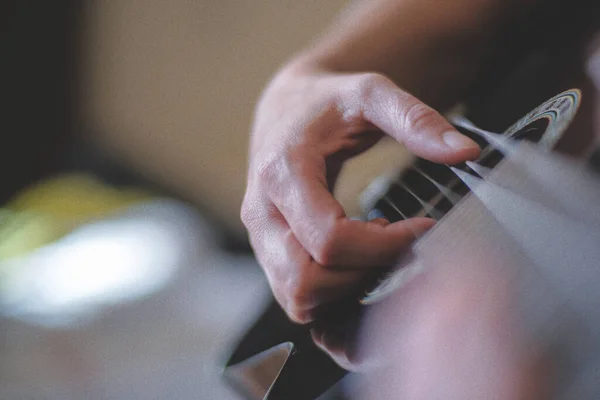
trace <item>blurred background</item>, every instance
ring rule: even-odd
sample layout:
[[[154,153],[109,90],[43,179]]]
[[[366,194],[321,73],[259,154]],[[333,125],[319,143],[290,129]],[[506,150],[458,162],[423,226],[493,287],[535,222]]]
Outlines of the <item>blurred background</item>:
[[[264,0],[260,1],[202,0],[34,1],[4,0],[0,6],[0,76],[3,144],[0,148],[2,174],[0,220],[0,399],[236,399],[235,394],[218,379],[222,362],[242,332],[262,310],[269,297],[268,288],[250,250],[238,216],[245,185],[248,133],[255,101],[271,75],[290,56],[314,39],[345,5],[345,0],[321,1]],[[375,175],[404,159],[402,149],[387,145],[347,167],[338,195],[350,214],[358,212],[357,195]]]

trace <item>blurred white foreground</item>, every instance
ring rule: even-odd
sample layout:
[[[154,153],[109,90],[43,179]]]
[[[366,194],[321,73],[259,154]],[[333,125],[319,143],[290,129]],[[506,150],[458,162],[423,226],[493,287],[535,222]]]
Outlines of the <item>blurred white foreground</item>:
[[[219,380],[220,364],[230,344],[261,309],[268,293],[267,287],[252,258],[227,255],[217,248],[207,224],[190,209],[175,201],[157,201],[133,207],[118,217],[83,226],[59,241],[20,258],[2,261],[0,268],[3,273],[0,283],[0,399],[83,399],[236,399],[235,394]]]

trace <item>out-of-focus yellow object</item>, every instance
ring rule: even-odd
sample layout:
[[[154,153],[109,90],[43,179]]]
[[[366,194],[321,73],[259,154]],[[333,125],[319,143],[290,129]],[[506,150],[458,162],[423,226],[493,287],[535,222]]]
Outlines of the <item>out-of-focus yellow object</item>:
[[[126,189],[110,187],[93,176],[82,174],[65,174],[43,181],[28,188],[19,193],[0,210],[0,261],[21,255],[58,239],[83,223],[104,217],[112,213],[149,199],[151,195],[145,191],[130,188]]]

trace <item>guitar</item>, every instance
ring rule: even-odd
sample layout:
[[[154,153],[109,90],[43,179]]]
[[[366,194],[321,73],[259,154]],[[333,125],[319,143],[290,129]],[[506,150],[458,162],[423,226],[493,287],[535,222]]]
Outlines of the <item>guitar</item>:
[[[566,25],[541,39],[538,46],[524,45],[532,54],[516,68],[509,68],[507,63],[502,64],[489,80],[481,83],[479,92],[470,95],[466,102],[466,116],[478,126],[516,138],[536,142],[543,146],[581,157],[588,154],[594,135],[591,118],[593,102],[583,102],[580,113],[574,118],[580,96],[578,91],[567,91],[556,97],[551,96],[572,87],[581,87],[584,99],[593,99],[595,91],[581,62],[584,47],[599,18],[589,25],[584,24],[577,30]],[[243,362],[264,351],[280,345],[273,350],[281,363],[270,371],[272,376],[266,377],[262,385],[249,389],[240,378],[239,369],[227,379],[249,399],[257,398],[303,400],[314,399],[347,373],[312,344],[309,327],[292,324],[276,303],[272,302],[263,315],[241,340],[228,362],[228,366],[250,366]],[[448,167],[417,158],[414,163],[394,180],[377,184],[377,189],[369,188],[365,194],[365,218],[383,216],[392,222],[419,215],[442,219],[458,201],[469,194],[468,188]],[[488,143],[463,125],[457,128],[478,142],[484,149],[479,163],[492,169],[502,158],[501,154],[488,148]],[[368,304],[385,292],[385,283],[369,293],[362,302]],[[562,10],[558,7],[537,15],[537,19],[560,20],[556,17]],[[578,11],[596,16],[600,13],[597,7]],[[467,165],[458,165],[459,169],[474,173]],[[264,365],[264,355],[253,360]],[[517,47],[514,52],[517,60],[522,49]],[[360,313],[359,309],[350,307],[349,312]],[[509,75],[502,75],[504,69],[512,71]],[[572,118],[571,128],[566,129]]]

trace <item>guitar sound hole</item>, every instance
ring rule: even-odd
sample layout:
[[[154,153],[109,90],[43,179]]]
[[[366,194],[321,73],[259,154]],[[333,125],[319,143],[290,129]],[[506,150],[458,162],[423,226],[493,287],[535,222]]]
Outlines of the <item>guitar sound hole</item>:
[[[547,118],[543,118],[534,121],[524,127],[513,135],[513,138],[517,140],[525,140],[530,141],[535,143],[539,142],[549,125],[549,121]]]
[[[549,125],[549,119],[544,118],[533,121],[515,133],[512,137],[515,140],[526,140],[535,143],[540,141]],[[502,160],[503,156],[500,152],[493,150],[481,159],[480,163],[488,168],[492,168],[498,164]]]

